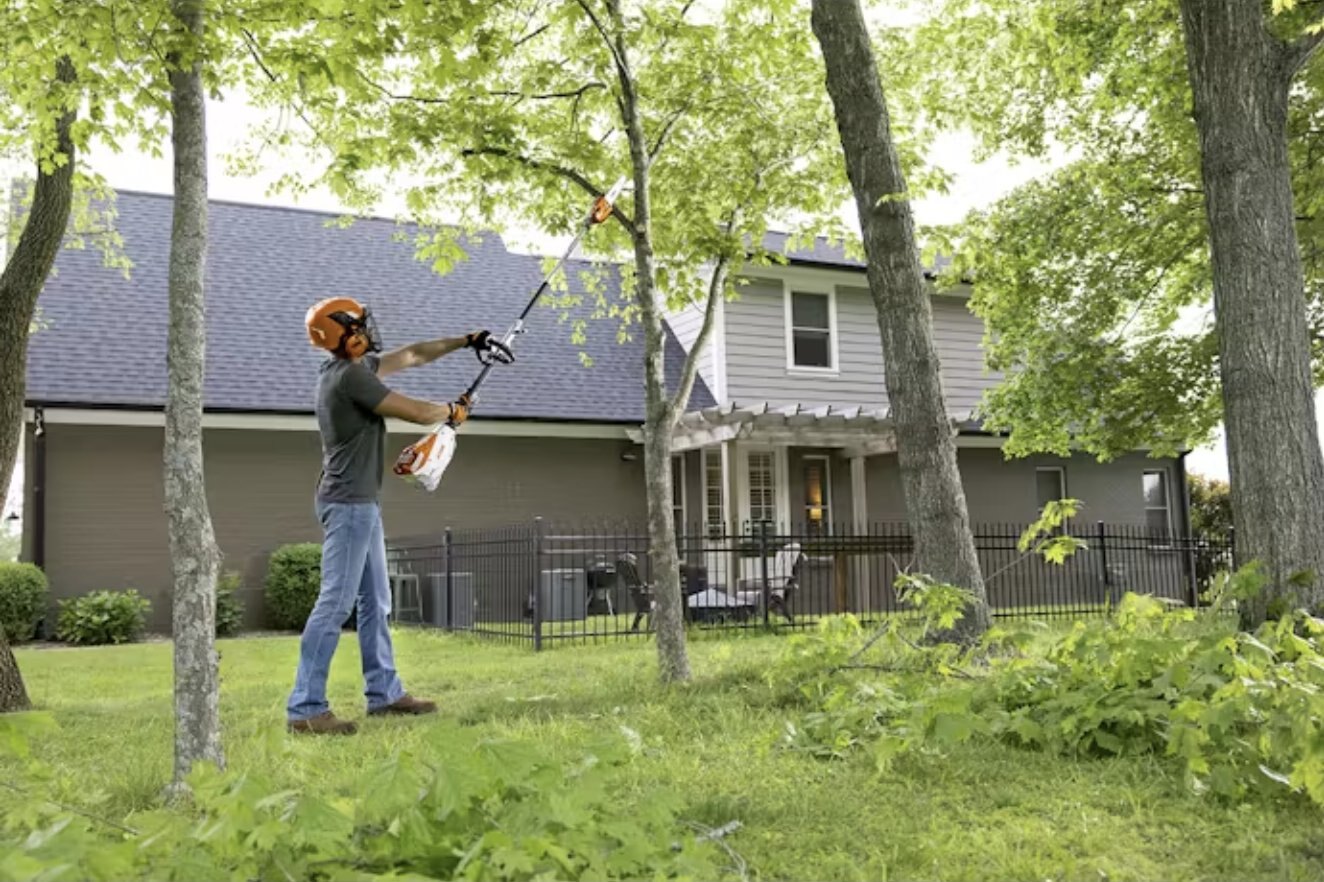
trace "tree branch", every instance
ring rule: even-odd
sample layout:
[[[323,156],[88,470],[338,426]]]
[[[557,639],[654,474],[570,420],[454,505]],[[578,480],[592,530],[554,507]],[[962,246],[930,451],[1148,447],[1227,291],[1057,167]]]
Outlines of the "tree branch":
[[[709,286],[703,322],[699,332],[685,360],[677,390],[668,405],[668,432],[674,427],[688,402],[697,377],[699,360],[713,332],[718,302],[722,299],[730,262],[729,256],[724,254],[717,259]],[[740,221],[743,208],[738,206],[732,212],[727,224],[728,236]]]
[[[588,0],[577,0],[578,4],[589,18],[605,44],[611,53],[619,73],[623,76],[628,76],[628,69],[623,59],[617,50],[611,37],[602,22],[590,6]]]
[[[260,46],[254,34],[248,28],[240,28],[250,55],[259,68],[273,84],[279,84],[279,78],[266,64],[260,53]],[[296,113],[314,135],[334,154],[335,149],[308,118],[302,106],[294,103],[294,109]]]
[[[687,113],[693,104],[692,100],[687,102],[669,118],[658,135],[654,144],[649,150],[648,156],[650,165],[657,157],[676,123]]]
[[[1324,43],[1324,16],[1320,16],[1307,30],[1315,29],[1313,33],[1306,33],[1289,43],[1285,45],[1286,76],[1289,81],[1307,64]]]
[[[512,90],[496,90],[486,93],[493,96],[522,98],[533,100],[546,100],[566,98],[579,98],[592,89],[597,88],[606,88],[605,84],[594,81],[572,90],[530,94]],[[358,76],[366,83],[392,101],[405,101],[424,104],[451,104],[451,98],[421,96],[410,93],[395,93],[356,69]]]
[[[461,151],[461,156],[466,157],[485,155],[505,158],[531,169],[547,172],[573,182],[590,195],[595,197],[606,193],[605,189],[595,186],[586,176],[574,169],[568,167],[546,162],[500,147],[482,147],[478,148],[466,148]],[[635,230],[633,221],[614,205],[612,215],[633,237]]]
[[[579,98],[592,89],[597,88],[604,89],[608,87],[603,83],[595,81],[586,84],[577,89],[565,91],[529,94],[511,90],[501,90],[488,92],[492,95],[506,97],[517,97],[535,100],[544,100],[566,98]]]

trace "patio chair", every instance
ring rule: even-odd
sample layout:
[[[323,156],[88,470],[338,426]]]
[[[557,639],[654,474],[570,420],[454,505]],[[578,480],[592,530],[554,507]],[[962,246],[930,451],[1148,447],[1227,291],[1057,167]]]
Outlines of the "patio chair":
[[[767,572],[768,590],[768,610],[780,612],[788,622],[795,622],[789,611],[789,601],[799,586],[796,569],[803,554],[801,547],[798,543],[790,543],[780,549],[776,553],[768,562]],[[743,602],[752,602],[757,607],[761,607],[764,599],[763,588],[739,591],[736,596]],[[762,575],[760,566],[760,580]]]
[[[630,631],[637,631],[641,619],[648,617],[648,627],[651,627],[651,617],[655,604],[652,586],[642,580],[638,572],[636,555],[627,551],[616,559],[616,571],[618,578],[625,586],[629,593],[636,612]]]

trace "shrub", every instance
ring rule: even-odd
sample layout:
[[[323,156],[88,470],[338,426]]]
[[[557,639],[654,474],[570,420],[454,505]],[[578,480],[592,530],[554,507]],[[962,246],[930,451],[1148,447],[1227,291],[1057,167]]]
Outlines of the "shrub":
[[[243,605],[236,595],[242,582],[239,573],[231,571],[221,575],[217,584],[216,614],[215,619],[217,637],[233,636],[239,632],[243,618]]]
[[[299,543],[281,546],[271,555],[265,586],[268,606],[276,627],[298,630],[303,628],[313,608],[320,589],[321,575],[321,546],[317,543]]]
[[[135,829],[110,831],[91,816],[44,801],[58,772],[31,758],[28,732],[56,725],[51,719],[22,719],[0,718],[0,762],[16,754],[21,786],[0,802],[1,855],[7,858],[5,878],[168,879],[479,879],[500,882],[520,880],[715,879],[724,875],[719,848],[680,816],[680,801],[664,787],[648,786],[634,811],[621,813],[618,782],[635,751],[624,737],[584,746],[582,754],[563,759],[545,756],[537,743],[492,740],[460,729],[436,730],[416,749],[373,758],[333,797],[279,787],[246,769],[221,771],[202,762],[189,775],[190,811],[148,813],[132,821]]]
[[[19,642],[32,639],[43,615],[48,587],[47,579],[41,569],[29,563],[0,562],[0,623],[10,641]]]
[[[58,639],[74,644],[83,645],[116,644],[136,641],[141,636],[151,604],[134,589],[121,591],[96,591],[75,599],[61,601],[56,634]]]

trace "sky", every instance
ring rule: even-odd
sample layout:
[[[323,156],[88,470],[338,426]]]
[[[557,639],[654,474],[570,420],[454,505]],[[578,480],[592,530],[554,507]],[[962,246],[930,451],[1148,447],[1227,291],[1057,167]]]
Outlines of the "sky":
[[[338,212],[343,207],[326,191],[313,191],[296,198],[285,194],[273,195],[267,190],[291,164],[287,157],[270,164],[259,177],[230,175],[224,156],[239,147],[246,131],[263,119],[262,113],[239,99],[220,100],[208,98],[207,109],[210,198],[244,202],[287,205]],[[942,136],[935,145],[933,160],[955,175],[949,193],[914,201],[913,207],[918,224],[954,222],[971,209],[988,204],[1018,185],[1052,167],[1041,163],[1013,163],[1003,156],[978,165],[972,158],[973,140],[967,136],[956,134]],[[87,159],[116,188],[162,193],[172,192],[171,158],[167,143],[163,156],[155,157],[129,148],[118,155],[104,148],[92,150]],[[502,231],[509,248],[546,254],[559,252],[569,238],[553,239],[513,227]],[[1188,459],[1188,470],[1226,479],[1227,470],[1221,436],[1212,446],[1193,452]],[[16,470],[4,513],[21,508],[21,468]],[[379,213],[392,216],[402,205],[389,200],[381,205]],[[843,218],[856,227],[853,206],[843,206]]]

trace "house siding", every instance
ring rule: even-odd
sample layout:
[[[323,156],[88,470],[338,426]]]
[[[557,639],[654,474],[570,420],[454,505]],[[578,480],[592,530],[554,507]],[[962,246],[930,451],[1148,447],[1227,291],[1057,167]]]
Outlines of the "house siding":
[[[704,316],[704,307],[692,304],[681,310],[668,312],[666,320],[676,338],[686,353],[691,352],[702,328]],[[699,358],[698,369],[700,378],[707,387],[715,392],[718,386],[714,368],[715,334],[710,334],[709,343]]]
[[[882,352],[875,310],[866,286],[836,286],[837,373],[833,374],[806,373],[787,368],[786,321],[783,282],[762,277],[740,287],[740,298],[725,304],[727,398],[738,402],[767,401],[775,405],[801,403],[806,405],[881,408],[887,405]],[[935,344],[938,350],[948,410],[965,416],[979,400],[984,390],[997,383],[999,375],[985,371],[983,360],[983,323],[969,311],[965,297],[940,295],[931,299]]]
[[[1084,455],[1062,458],[1042,455],[1007,461],[999,449],[959,449],[958,459],[989,601],[995,611],[1068,604],[1084,608],[1102,603],[1129,589],[1179,600],[1189,598],[1189,574],[1185,557],[1155,547],[1133,531],[1146,525],[1143,472],[1162,469],[1168,476],[1170,512],[1174,530],[1182,531],[1178,475],[1173,459],[1156,459],[1137,452],[1104,464]],[[1086,541],[1087,547],[1059,566],[1016,548],[1021,531],[1038,517],[1035,469],[1044,465],[1064,468],[1066,495],[1084,503],[1071,531]],[[868,513],[872,522],[905,521],[905,507],[896,455],[870,457],[867,470]],[[857,603],[867,609],[893,608],[896,602],[891,587],[898,570],[914,565],[912,560],[904,555],[895,560],[869,562],[873,573],[857,576]],[[1108,541],[1099,543],[1095,525],[1102,520],[1108,527]]]
[[[99,589],[136,588],[153,602],[149,628],[168,632],[170,620],[170,579],[162,474],[162,436],[159,428],[47,425],[46,570],[52,591],[47,626],[53,626],[57,600]],[[438,535],[445,529],[505,525],[540,516],[550,522],[601,519],[640,521],[644,516],[642,460],[622,462],[623,443],[605,440],[474,437],[464,438],[439,490],[429,494],[387,473],[383,495],[383,516],[387,537]],[[312,506],[319,465],[319,445],[315,432],[207,429],[204,436],[209,508],[226,569],[241,571],[247,625],[266,624],[262,587],[269,553],[282,544],[322,540]],[[411,441],[413,436],[390,435],[388,452]]]
[[[1175,490],[1171,505],[1174,529],[1178,527],[1177,471],[1173,459],[1154,459],[1142,453],[1127,454],[1106,464],[1082,454],[1068,458],[1040,455],[1008,460],[999,449],[960,448],[957,455],[971,522],[977,525],[1013,524],[1026,526],[1038,518],[1035,470],[1044,466],[1064,468],[1066,495],[1084,503],[1076,520],[1092,524],[1099,521],[1116,526],[1143,527],[1147,521],[1142,491],[1144,471],[1161,469],[1167,473],[1169,486]],[[896,454],[869,457],[866,471],[869,520],[873,521],[905,520],[904,500]]]

